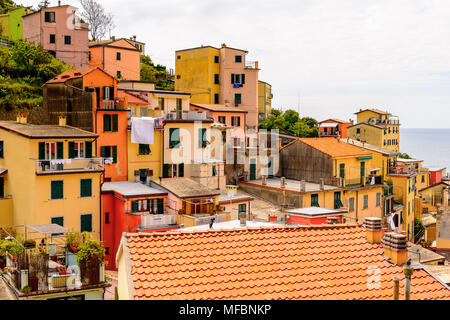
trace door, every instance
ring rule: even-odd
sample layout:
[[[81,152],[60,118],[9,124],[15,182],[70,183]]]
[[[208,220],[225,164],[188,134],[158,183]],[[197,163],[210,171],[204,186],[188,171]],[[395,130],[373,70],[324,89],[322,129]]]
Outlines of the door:
[[[0,199],[3,198],[4,198],[4,178],[0,177]]]
[[[360,179],[360,184],[363,184],[364,183],[365,173],[365,162],[361,162],[361,166]]]
[[[250,162],[250,180],[256,180],[256,161],[255,159],[251,159]]]

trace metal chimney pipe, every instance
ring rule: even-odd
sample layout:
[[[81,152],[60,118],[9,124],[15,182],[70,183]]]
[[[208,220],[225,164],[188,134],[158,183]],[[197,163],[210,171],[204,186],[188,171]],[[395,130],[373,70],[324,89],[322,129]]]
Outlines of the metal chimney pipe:
[[[405,300],[410,300],[411,286],[411,278],[413,273],[413,269],[411,266],[411,258],[410,260],[409,258],[404,267],[405,281]]]
[[[242,227],[246,227],[246,221],[247,217],[246,216],[246,212],[240,212],[240,226]]]
[[[394,282],[394,300],[399,300],[399,283],[400,279],[396,277],[395,276],[393,280]]]

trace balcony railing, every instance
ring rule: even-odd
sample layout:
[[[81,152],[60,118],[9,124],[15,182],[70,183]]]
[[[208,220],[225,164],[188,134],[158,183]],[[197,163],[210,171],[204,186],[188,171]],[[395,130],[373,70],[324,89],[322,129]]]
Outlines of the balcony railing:
[[[142,215],[141,218],[141,223],[140,228],[142,229],[146,229],[153,228],[159,226],[175,225],[176,223],[176,215],[172,214],[157,214],[159,215],[152,214],[148,214],[146,215]]]
[[[246,61],[245,64],[245,68],[256,69],[258,68],[258,62],[256,61]]]
[[[326,136],[334,137],[339,135],[339,132],[329,132],[319,131],[319,137]]]
[[[394,175],[413,175],[418,173],[418,171],[416,168],[408,167],[391,167],[388,169],[388,173]]]
[[[85,158],[81,159],[71,159],[49,160],[40,160],[36,162],[36,173],[41,174],[46,173],[78,171],[99,171],[104,170],[104,164],[108,162],[109,158]]]
[[[190,227],[197,226],[206,225],[210,224],[212,219],[214,219],[214,223],[223,222],[228,221],[228,218],[229,214],[225,213],[222,213],[218,214],[204,214],[188,215],[180,214],[177,216],[177,220],[179,224],[183,224],[185,228],[186,227]]]
[[[118,98],[114,100],[105,100],[101,101],[99,110],[100,109],[111,110],[123,109],[127,108],[127,105],[125,99]]]

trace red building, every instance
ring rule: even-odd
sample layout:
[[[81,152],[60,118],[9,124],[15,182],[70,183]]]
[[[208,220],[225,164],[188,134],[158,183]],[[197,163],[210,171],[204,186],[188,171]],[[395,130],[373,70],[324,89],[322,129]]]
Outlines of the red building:
[[[143,183],[130,181],[123,181],[121,182],[108,182],[103,184],[102,189],[102,208],[103,222],[102,227],[103,243],[106,251],[105,260],[108,261],[106,268],[109,270],[117,270],[115,258],[123,232],[161,232],[180,228],[176,223],[176,216],[171,214],[166,213],[168,193],[158,189],[152,188]]]
[[[286,222],[291,224],[310,225],[316,225],[327,224],[327,218],[334,217],[338,218],[339,223],[344,223],[343,216],[348,212],[341,210],[329,209],[317,207],[310,207],[308,208],[294,209],[287,211],[286,216]]]
[[[434,185],[438,183],[442,182],[442,179],[445,174],[445,168],[429,168],[430,177],[429,184],[430,185]]]
[[[347,138],[347,129],[350,125],[352,123],[337,119],[329,119],[318,123],[320,124],[319,125],[319,137],[335,137],[339,136],[341,138]]]

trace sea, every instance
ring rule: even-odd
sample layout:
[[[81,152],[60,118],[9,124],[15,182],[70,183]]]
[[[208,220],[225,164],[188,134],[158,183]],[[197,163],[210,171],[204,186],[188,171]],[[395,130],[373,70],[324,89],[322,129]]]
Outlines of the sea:
[[[400,128],[400,152],[409,154],[413,158],[423,160],[423,167],[443,167],[447,168],[447,173],[450,173],[450,128],[438,129],[426,129]]]

